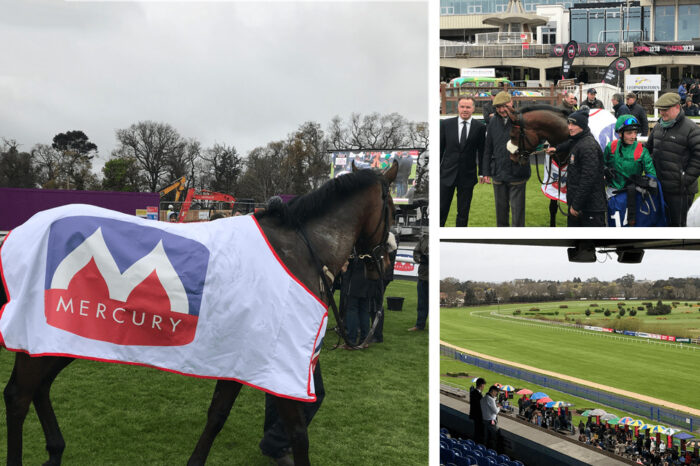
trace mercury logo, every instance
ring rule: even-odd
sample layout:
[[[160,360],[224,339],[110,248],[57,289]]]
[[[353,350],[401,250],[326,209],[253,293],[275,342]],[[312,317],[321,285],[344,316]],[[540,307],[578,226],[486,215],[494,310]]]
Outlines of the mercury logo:
[[[194,339],[208,261],[209,251],[201,243],[153,228],[116,220],[93,217],[73,217],[59,220],[52,225],[49,240],[45,293],[45,314],[48,324],[87,338],[125,345],[170,346],[187,344]]]

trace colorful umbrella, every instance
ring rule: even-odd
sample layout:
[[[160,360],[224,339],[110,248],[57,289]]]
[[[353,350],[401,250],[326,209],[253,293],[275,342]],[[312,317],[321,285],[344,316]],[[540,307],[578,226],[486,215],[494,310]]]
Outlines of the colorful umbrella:
[[[561,401],[549,401],[551,402],[547,402],[545,405],[546,408],[558,408],[567,406],[569,405],[565,402]]]
[[[602,409],[595,409],[590,412],[591,417],[592,416],[602,416],[606,414],[608,414]]]
[[[644,423],[643,424],[640,428],[642,430],[646,430],[651,429],[655,425]]]
[[[477,381],[479,377],[476,377],[471,380],[472,383],[476,383],[476,381]]]
[[[582,414],[581,412],[581,416],[586,417],[590,416],[591,414],[590,415],[591,410],[585,410]]]
[[[666,427],[659,425],[651,425],[650,427],[649,425],[650,431],[650,433],[657,433],[664,434],[666,430]]]
[[[538,399],[535,401],[539,404],[545,404],[554,400],[550,399],[552,398],[547,397],[543,397]]]
[[[535,392],[537,393],[533,393],[531,397],[532,400],[537,400],[541,398],[548,397],[548,395],[542,392]]]
[[[502,388],[502,384],[498,383],[493,384],[500,389],[501,386]]]
[[[517,394],[522,395],[529,395],[533,393],[531,390],[524,388],[516,392]]]
[[[509,385],[504,385],[500,387],[501,392],[502,391],[509,392],[514,391],[514,387],[513,387]]]
[[[681,440],[686,440],[695,438],[694,436],[685,432],[679,432],[681,433],[674,434],[674,437]]]
[[[601,420],[609,420],[614,418],[618,418],[619,419],[615,414],[610,413],[606,413],[601,415],[600,416]]]
[[[641,427],[645,425],[645,424],[643,421],[639,420],[635,420],[631,422],[628,425],[632,427]]]
[[[672,436],[681,431],[669,427],[665,430],[664,434],[665,434],[668,436]]]
[[[614,418],[608,419],[606,420],[607,424],[612,425],[618,425],[620,419],[616,417],[612,417]]]
[[[634,419],[630,417],[624,417],[619,420],[619,424],[624,425],[628,425],[633,422],[634,422]]]

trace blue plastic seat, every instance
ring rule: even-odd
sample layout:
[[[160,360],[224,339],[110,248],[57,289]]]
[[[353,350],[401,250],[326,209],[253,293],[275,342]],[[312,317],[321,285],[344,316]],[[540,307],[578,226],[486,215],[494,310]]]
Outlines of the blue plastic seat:
[[[473,449],[474,448],[476,444],[473,440],[470,439],[466,439],[466,443]]]
[[[484,454],[486,454],[486,452],[487,448],[484,445],[480,444],[476,444],[476,449]]]
[[[483,455],[483,454],[480,450],[476,449],[474,449],[471,451],[471,455],[477,457],[482,457]]]
[[[466,458],[470,461],[470,465],[478,465],[478,461],[476,457],[471,455],[466,456]]]
[[[510,458],[506,455],[504,454],[500,454],[502,455],[498,455],[497,459],[503,463],[508,463],[510,462]]]
[[[487,452],[487,456],[495,458],[499,455],[498,454],[495,450],[491,449],[487,449],[486,454]]]
[[[454,452],[450,449],[441,447],[440,452],[440,461],[443,462],[453,462],[454,460]]]

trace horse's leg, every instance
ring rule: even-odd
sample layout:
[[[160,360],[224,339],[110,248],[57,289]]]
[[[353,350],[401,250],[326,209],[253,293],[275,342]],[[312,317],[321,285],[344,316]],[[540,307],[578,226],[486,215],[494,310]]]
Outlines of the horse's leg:
[[[292,448],[295,466],[306,466],[310,465],[308,454],[308,446],[309,448],[306,420],[304,416],[301,402],[279,397],[275,397],[278,413],[282,419],[288,435],[290,439],[290,443]]]
[[[47,363],[45,358],[30,358],[26,353],[17,353],[11,376],[4,390],[4,398],[6,409],[7,439],[7,465],[22,465],[22,444],[23,424],[34,395],[42,380],[42,368]]]
[[[232,381],[219,380],[216,385],[211,404],[208,411],[206,426],[188,462],[188,465],[204,465],[211,447],[217,435],[223,427],[237,396],[242,388],[242,384]]]
[[[46,358],[48,362],[43,369],[41,382],[34,394],[33,401],[37,415],[42,426],[46,441],[46,448],[49,454],[49,460],[43,465],[60,465],[65,445],[50,399],[50,390],[52,384],[59,372],[74,360],[73,358]]]

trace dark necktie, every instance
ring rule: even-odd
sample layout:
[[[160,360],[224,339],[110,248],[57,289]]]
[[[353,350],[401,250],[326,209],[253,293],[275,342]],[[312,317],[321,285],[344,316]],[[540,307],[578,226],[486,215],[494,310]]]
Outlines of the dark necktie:
[[[460,142],[460,148],[463,149],[466,147],[467,131],[467,121],[463,121],[463,126],[461,131]]]

